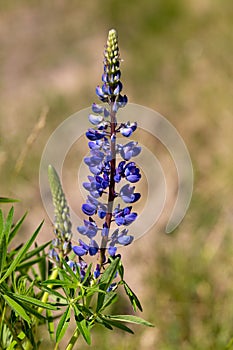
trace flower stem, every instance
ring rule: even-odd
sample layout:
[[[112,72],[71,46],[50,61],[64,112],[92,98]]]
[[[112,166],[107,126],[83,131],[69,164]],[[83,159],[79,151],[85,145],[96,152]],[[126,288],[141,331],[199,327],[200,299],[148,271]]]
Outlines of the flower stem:
[[[108,240],[108,236],[111,224],[113,207],[113,203],[115,198],[115,180],[114,180],[116,165],[116,129],[117,125],[116,116],[116,112],[113,111],[113,106],[114,102],[110,102],[110,116],[111,120],[110,141],[111,152],[110,171],[110,180],[108,198],[108,208],[105,222],[107,226],[108,230],[108,234],[102,237],[100,252],[100,263],[102,266],[105,259],[105,253]]]
[[[77,329],[79,328],[76,328],[71,339],[70,340],[68,345],[65,350],[72,350],[80,334],[79,330]]]
[[[52,273],[49,278],[50,279],[52,280],[57,278],[58,274],[58,269],[56,266],[53,271],[52,272]],[[48,292],[44,292],[44,293],[41,300],[42,302],[47,303],[49,295],[49,293]],[[41,307],[37,310],[40,314],[42,313],[44,309]],[[52,285],[48,285],[48,288],[52,288]]]

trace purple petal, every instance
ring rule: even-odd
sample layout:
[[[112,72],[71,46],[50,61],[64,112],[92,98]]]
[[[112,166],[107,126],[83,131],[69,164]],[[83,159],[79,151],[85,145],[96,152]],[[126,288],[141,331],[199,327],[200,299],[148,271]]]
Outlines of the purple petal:
[[[141,177],[141,174],[131,174],[127,176],[126,177],[126,178],[129,182],[134,183],[139,181]]]
[[[73,250],[76,255],[81,256],[85,255],[87,252],[87,250],[80,246],[73,246]]]
[[[100,275],[100,265],[98,264],[97,263],[96,268],[94,272],[94,278],[97,279]]]
[[[108,236],[109,230],[109,228],[108,228],[106,223],[103,224],[102,234],[103,238],[104,236]]]
[[[98,113],[98,114],[103,112],[103,107],[95,103],[93,103],[92,106],[92,110],[94,113]]]
[[[132,236],[123,235],[123,236],[118,237],[118,243],[122,245],[126,245],[130,244],[133,240],[134,237]]]
[[[125,221],[126,220],[122,217],[117,217],[116,216],[115,221],[118,226],[124,225]]]
[[[96,211],[96,207],[95,205],[91,205],[91,204],[86,203],[82,205],[82,210],[84,213],[85,214],[89,216],[90,216],[94,215]]]
[[[89,253],[91,256],[96,255],[99,249],[99,247],[96,241],[95,240],[91,240],[89,248]]]
[[[121,128],[120,131],[123,136],[128,137],[133,133],[131,132],[133,132],[131,128],[129,126],[128,128],[124,127],[125,128]]]
[[[79,243],[81,247],[85,249],[86,251],[90,248],[89,247],[85,242],[80,239],[79,238]]]
[[[110,256],[114,256],[117,250],[117,247],[111,246],[108,247],[108,252]]]
[[[78,232],[82,234],[86,234],[87,228],[86,226],[78,226],[77,228]]]
[[[125,216],[125,221],[124,225],[130,225],[137,217],[137,213],[132,213]]]

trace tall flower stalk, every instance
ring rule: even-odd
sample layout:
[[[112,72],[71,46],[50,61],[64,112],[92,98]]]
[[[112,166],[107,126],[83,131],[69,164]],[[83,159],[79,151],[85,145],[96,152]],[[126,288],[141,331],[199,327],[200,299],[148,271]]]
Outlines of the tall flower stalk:
[[[96,254],[100,250],[100,267],[106,262],[106,248],[110,256],[115,256],[118,244],[126,245],[132,242],[134,236],[128,235],[128,230],[124,227],[129,225],[136,219],[137,213],[131,211],[133,206],[127,206],[122,209],[119,203],[114,209],[114,201],[117,197],[122,199],[127,204],[136,202],[140,197],[140,193],[134,193],[135,188],[130,186],[129,183],[134,183],[140,180],[141,176],[139,170],[133,161],[127,162],[133,157],[139,154],[141,149],[136,142],[132,141],[124,145],[117,143],[117,136],[121,135],[127,138],[137,129],[137,123],[122,122],[118,124],[117,117],[117,110],[126,106],[127,102],[127,96],[121,94],[123,86],[121,82],[120,59],[118,44],[117,32],[113,29],[109,31],[107,42],[104,53],[104,72],[102,76],[102,86],[96,86],[96,93],[101,102],[108,106],[99,105],[93,102],[92,108],[93,114],[89,114],[89,120],[94,126],[86,131],[86,136],[89,140],[90,156],[84,159],[92,175],[88,177],[89,182],[85,182],[83,186],[89,193],[86,203],[82,207],[82,211],[88,216],[88,220],[84,220],[84,226],[79,226],[78,231],[90,239],[90,246],[96,247]],[[116,191],[116,184],[121,182],[122,178],[128,182],[121,188],[119,192]],[[96,216],[105,221],[102,227],[97,227],[96,221],[92,218]],[[101,232],[101,240],[100,247],[94,239],[99,231]],[[79,255],[83,253],[78,246],[73,248],[76,254]],[[116,158],[118,154],[123,159],[117,164]],[[110,230],[113,223],[115,227],[114,233],[110,234]],[[125,228],[120,232],[120,226]],[[100,201],[100,197],[104,198],[103,202]],[[83,243],[80,239],[80,245],[83,246]]]
[[[90,332],[95,324],[99,324],[111,330],[115,327],[130,333],[134,333],[129,327],[124,325],[125,322],[153,326],[135,315],[106,315],[105,309],[116,301],[118,297],[117,291],[119,284],[123,286],[134,310],[142,310],[139,300],[124,279],[124,269],[120,254],[116,254],[118,245],[129,245],[133,240],[133,236],[128,234],[128,227],[137,217],[137,213],[132,211],[132,204],[140,199],[140,193],[135,193],[135,187],[129,184],[139,182],[141,175],[139,169],[131,158],[138,155],[141,150],[136,141],[130,141],[125,144],[117,143],[117,136],[129,137],[137,128],[137,123],[123,122],[118,123],[117,116],[118,110],[127,104],[127,96],[121,94],[122,89],[119,52],[117,34],[115,30],[110,29],[104,53],[104,72],[102,76],[102,86],[97,86],[96,93],[102,104],[93,103],[89,121],[93,126],[88,129],[86,133],[90,150],[89,156],[84,158],[84,162],[89,168],[90,174],[83,186],[88,192],[86,201],[82,206],[82,210],[86,217],[83,221],[83,225],[78,226],[77,230],[84,238],[72,245],[72,226],[68,206],[58,174],[53,167],[49,166],[48,173],[50,186],[55,210],[54,229],[55,236],[49,254],[50,260],[54,263],[55,267],[51,276],[43,285],[46,291],[43,297],[43,302],[47,301],[49,294],[62,299],[61,305],[66,308],[61,317],[56,330],[56,350],[70,322],[71,309],[75,317],[76,326],[73,331],[73,335],[65,350],[71,350],[81,334],[87,343],[91,344]],[[95,264],[88,264],[84,259],[87,254],[98,257]],[[63,288],[63,294],[57,291]]]

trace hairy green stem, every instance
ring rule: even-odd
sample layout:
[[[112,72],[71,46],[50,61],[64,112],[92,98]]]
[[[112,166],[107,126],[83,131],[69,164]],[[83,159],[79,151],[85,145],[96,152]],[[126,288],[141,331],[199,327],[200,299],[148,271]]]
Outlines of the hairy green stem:
[[[55,267],[49,279],[51,279],[52,280],[57,278],[58,274],[58,269],[59,268]],[[49,293],[48,292],[44,292],[44,293],[41,300],[42,302],[47,303],[49,295]],[[37,310],[40,314],[42,313],[44,309],[41,307]],[[48,288],[52,288],[52,285],[48,285]]]
[[[65,350],[72,350],[76,342],[77,341],[80,334],[79,330],[77,329],[79,328],[76,328],[73,334],[73,335],[70,340],[68,345],[67,346]]]

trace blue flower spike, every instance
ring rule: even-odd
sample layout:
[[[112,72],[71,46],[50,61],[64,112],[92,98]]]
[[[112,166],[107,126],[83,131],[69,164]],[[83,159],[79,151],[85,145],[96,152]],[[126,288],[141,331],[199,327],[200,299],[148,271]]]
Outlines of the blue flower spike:
[[[116,31],[113,29],[109,31],[107,42],[104,53],[104,71],[102,77],[102,84],[96,87],[96,95],[103,104],[92,103],[92,113],[88,115],[89,120],[92,125],[86,132],[90,154],[84,158],[84,162],[88,166],[90,173],[83,185],[84,188],[88,193],[86,201],[82,206],[82,211],[89,218],[84,220],[84,225],[77,227],[79,233],[89,239],[89,243],[85,243],[79,239],[79,245],[73,247],[73,251],[77,256],[81,257],[87,254],[92,255],[99,253],[99,262],[96,266],[94,274],[95,278],[99,277],[103,264],[107,261],[105,253],[114,258],[116,255],[118,245],[129,245],[133,240],[133,236],[128,234],[128,229],[124,228],[132,224],[137,219],[137,213],[133,211],[132,204],[139,200],[141,196],[140,193],[135,192],[135,186],[130,185],[139,181],[141,177],[140,170],[132,159],[140,154],[141,148],[136,141],[128,141],[124,144],[117,143],[117,137],[126,137],[127,139],[137,130],[137,123],[129,121],[118,123],[117,118],[117,113],[119,109],[125,107],[128,101],[127,95],[122,94],[123,86],[120,80],[121,76],[120,67],[121,62],[118,45],[118,39]],[[114,205],[117,197],[122,200],[122,205]],[[121,158],[118,162],[117,156]],[[103,223],[99,224],[102,219]],[[122,180],[124,183],[120,184]]]
[[[81,334],[89,346],[91,342],[90,331],[96,323],[111,329],[115,326],[133,334],[131,329],[125,326],[124,321],[153,326],[149,323],[135,315],[107,315],[105,309],[115,302],[118,296],[117,290],[120,285],[124,287],[125,292],[130,301],[134,311],[143,310],[137,297],[127,284],[124,277],[124,268],[121,256],[118,252],[118,246],[129,246],[134,239],[135,222],[138,216],[134,204],[140,200],[141,195],[137,190],[137,184],[141,177],[140,169],[134,159],[141,153],[141,148],[135,140],[131,140],[131,136],[137,129],[137,122],[127,121],[123,122],[118,120],[119,110],[127,105],[128,99],[123,93],[123,86],[121,81],[120,60],[117,32],[113,29],[109,31],[104,53],[104,67],[102,77],[102,83],[96,87],[96,94],[101,103],[93,103],[91,112],[87,116],[91,126],[85,131],[90,154],[84,157],[83,161],[88,171],[87,177],[82,185],[86,192],[85,199],[81,206],[81,210],[83,217],[82,223],[76,228],[79,236],[76,242],[72,241],[72,226],[70,218],[70,212],[59,177],[54,168],[49,165],[48,174],[55,214],[54,223],[55,237],[52,242],[48,256],[55,266],[48,280],[50,288],[44,292],[42,300],[49,306],[47,302],[49,296],[58,294],[61,289],[64,302],[57,304],[61,310],[67,310],[62,313],[56,332],[56,343],[57,347],[69,323],[71,313],[75,316],[76,328],[66,348],[72,348]]]

